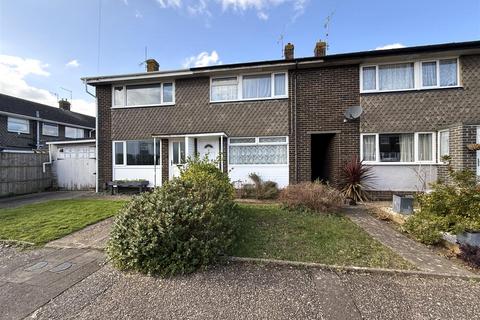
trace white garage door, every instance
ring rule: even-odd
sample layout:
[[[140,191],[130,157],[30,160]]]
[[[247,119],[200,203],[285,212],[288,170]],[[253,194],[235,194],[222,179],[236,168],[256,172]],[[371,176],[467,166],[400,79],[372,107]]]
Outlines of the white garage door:
[[[57,154],[57,159],[53,164],[54,172],[57,178],[58,186],[60,189],[73,190],[87,190],[95,188],[96,167],[95,150],[95,146],[69,146],[61,147],[59,146]]]

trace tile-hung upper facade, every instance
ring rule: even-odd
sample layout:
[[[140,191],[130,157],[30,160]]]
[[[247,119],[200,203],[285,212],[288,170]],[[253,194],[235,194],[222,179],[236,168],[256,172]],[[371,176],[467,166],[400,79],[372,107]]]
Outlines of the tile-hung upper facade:
[[[229,173],[231,180],[240,183],[248,182],[250,173],[256,173],[266,180],[274,180],[282,187],[295,182],[321,180],[339,185],[343,165],[354,156],[359,156],[375,171],[376,179],[371,189],[380,192],[411,192],[428,188],[428,183],[444,176],[445,166],[440,158],[450,154],[454,167],[476,169],[476,153],[467,149],[465,145],[476,141],[479,119],[480,41],[388,50],[332,55],[325,55],[324,44],[317,45],[314,57],[294,59],[292,45],[286,45],[285,60],[279,60],[207,67],[165,72],[155,71],[137,74],[84,78],[87,83],[96,87],[98,103],[99,185],[112,180],[145,178],[151,185],[158,185],[176,175],[187,158],[196,154],[221,160],[219,166]],[[345,119],[345,112],[360,105],[364,112],[355,119]]]

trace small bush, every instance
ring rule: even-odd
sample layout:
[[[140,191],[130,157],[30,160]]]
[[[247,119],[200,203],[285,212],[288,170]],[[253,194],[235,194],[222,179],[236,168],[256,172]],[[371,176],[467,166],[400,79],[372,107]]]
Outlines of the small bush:
[[[241,198],[258,199],[275,199],[278,197],[279,191],[277,183],[272,181],[263,181],[260,176],[255,173],[250,173],[249,177],[253,182],[253,184],[243,184],[239,191],[239,195]]]
[[[344,165],[342,172],[342,177],[341,181],[342,185],[342,192],[346,198],[351,200],[354,204],[357,202],[363,202],[369,199],[368,192],[365,190],[371,187],[371,183],[374,178],[372,168],[363,165],[363,160],[360,160],[358,156],[353,156],[351,160]]]
[[[460,247],[460,253],[458,256],[465,261],[470,265],[473,267],[480,268],[480,248],[466,244],[462,244]]]
[[[173,179],[151,193],[144,193],[134,198],[124,207],[116,218],[107,247],[107,253],[114,266],[122,270],[130,270],[163,276],[189,273],[217,262],[230,246],[233,240],[236,218],[236,206],[234,202],[234,191],[226,174],[221,172],[213,163],[197,159],[189,162],[179,178]]]
[[[327,212],[336,210],[344,203],[344,198],[341,192],[327,184],[325,184],[318,182],[305,182],[302,183],[291,185],[281,191],[279,199],[280,201],[286,208],[294,210],[311,210],[319,212]]]
[[[436,183],[432,185],[432,192],[418,195],[417,200],[421,210],[408,219],[404,229],[420,241],[430,245],[440,241],[440,232],[450,232],[456,234],[466,231],[476,231],[480,230],[480,191],[476,179],[475,173],[469,170],[453,171],[450,167],[449,172],[449,177],[445,183]]]

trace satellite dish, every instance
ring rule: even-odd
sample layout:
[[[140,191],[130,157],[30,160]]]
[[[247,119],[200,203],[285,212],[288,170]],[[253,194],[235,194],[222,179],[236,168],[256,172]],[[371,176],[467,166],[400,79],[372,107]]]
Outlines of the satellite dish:
[[[361,115],[363,111],[363,108],[359,105],[357,106],[352,106],[347,109],[344,114],[345,119],[348,120],[353,120],[358,119]]]

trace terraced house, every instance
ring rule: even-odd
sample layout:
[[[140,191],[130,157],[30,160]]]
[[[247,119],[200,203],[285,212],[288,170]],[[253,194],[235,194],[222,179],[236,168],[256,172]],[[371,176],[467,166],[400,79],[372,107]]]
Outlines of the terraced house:
[[[387,197],[393,192],[410,192],[427,189],[429,183],[445,176],[446,171],[443,156],[450,155],[453,167],[478,170],[479,156],[477,151],[471,151],[467,146],[477,142],[480,122],[480,41],[328,55],[324,41],[316,43],[313,57],[295,58],[293,44],[286,44],[285,59],[203,67],[160,72],[156,60],[147,60],[147,72],[143,73],[83,78],[86,84],[95,86],[98,106],[98,184],[101,189],[110,180],[146,178],[152,187],[176,176],[188,157],[195,154],[221,159],[219,166],[237,183],[248,181],[248,174],[255,172],[266,180],[276,181],[281,187],[302,181],[323,180],[336,185],[340,180],[342,166],[356,154],[373,168],[376,178],[371,188],[380,197]]]

